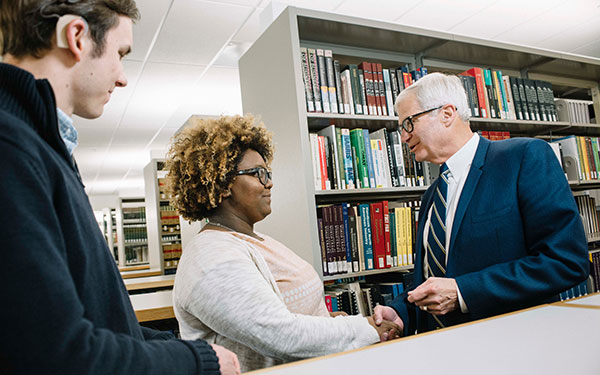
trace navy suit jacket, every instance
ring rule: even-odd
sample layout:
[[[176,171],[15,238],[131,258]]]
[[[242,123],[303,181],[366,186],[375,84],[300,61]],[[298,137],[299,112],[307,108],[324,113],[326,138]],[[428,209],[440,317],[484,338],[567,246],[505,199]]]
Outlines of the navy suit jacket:
[[[446,325],[452,325],[558,300],[558,294],[585,280],[589,274],[587,241],[576,203],[557,158],[547,143],[538,139],[518,138],[494,142],[481,138],[457,207],[450,240],[446,277],[455,279],[469,311],[463,314],[459,308],[445,316]],[[432,196],[438,183],[437,179],[424,194],[421,204],[421,215],[415,244],[416,254],[413,285],[406,290],[411,290],[424,282],[423,263],[423,233],[427,215],[432,203]],[[391,305],[403,319],[406,334],[431,330],[426,314],[407,301],[406,294],[393,301]]]

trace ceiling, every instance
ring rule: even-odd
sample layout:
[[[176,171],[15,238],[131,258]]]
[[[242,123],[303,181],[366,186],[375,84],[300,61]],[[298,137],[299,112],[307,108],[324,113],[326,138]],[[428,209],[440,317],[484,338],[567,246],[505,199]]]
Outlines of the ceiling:
[[[600,0],[373,0],[366,2],[362,0],[285,0],[272,2],[268,0],[136,0],[142,17],[134,27],[134,51],[123,61],[128,80],[127,87],[115,90],[101,118],[93,120],[74,118],[79,134],[79,145],[75,153],[88,195],[117,195],[128,197],[144,195],[143,169],[152,157],[162,157],[173,134],[192,114],[210,116],[242,114],[242,106],[237,61],[264,29],[287,5],[373,19],[476,37],[600,58]]]

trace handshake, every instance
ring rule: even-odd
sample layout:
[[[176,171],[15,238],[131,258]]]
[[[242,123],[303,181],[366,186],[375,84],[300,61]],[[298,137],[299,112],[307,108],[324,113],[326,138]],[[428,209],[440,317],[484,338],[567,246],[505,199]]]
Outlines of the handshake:
[[[373,326],[379,335],[381,343],[382,342],[402,337],[403,333],[404,325],[402,321],[399,317],[395,316],[396,319],[390,320],[392,316],[388,317],[381,308],[383,306],[376,306],[373,316],[368,316],[367,319],[370,325]],[[347,315],[347,313],[343,312],[335,312],[329,314],[333,317],[341,315]]]

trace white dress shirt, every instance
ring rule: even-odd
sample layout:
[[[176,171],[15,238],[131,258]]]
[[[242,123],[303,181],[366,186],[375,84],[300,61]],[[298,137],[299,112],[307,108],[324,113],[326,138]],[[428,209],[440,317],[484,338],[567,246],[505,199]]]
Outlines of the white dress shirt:
[[[479,141],[479,136],[476,132],[466,144],[446,161],[448,168],[448,185],[447,196],[446,229],[445,247],[446,251],[446,265],[448,260],[448,256],[450,249],[449,247],[453,223],[459,200],[477,149]],[[423,235],[423,248],[426,250],[431,218],[432,208],[428,212]],[[468,313],[468,308],[462,297],[459,289],[457,288],[458,299],[462,313]],[[425,255],[424,260],[424,275],[426,279],[431,276],[428,272],[428,265],[427,258]]]

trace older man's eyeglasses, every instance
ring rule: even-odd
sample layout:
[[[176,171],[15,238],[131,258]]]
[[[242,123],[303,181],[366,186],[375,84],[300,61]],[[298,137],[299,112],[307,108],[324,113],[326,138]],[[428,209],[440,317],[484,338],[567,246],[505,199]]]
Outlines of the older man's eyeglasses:
[[[234,172],[235,175],[252,175],[258,178],[261,183],[265,187],[269,180],[272,180],[272,172],[263,167],[256,167],[251,169],[239,170]]]
[[[414,125],[413,120],[414,120],[420,116],[439,109],[443,107],[443,106],[444,105],[433,108],[414,114],[407,117],[402,121],[401,126],[404,131],[408,133],[411,133],[414,129]]]

